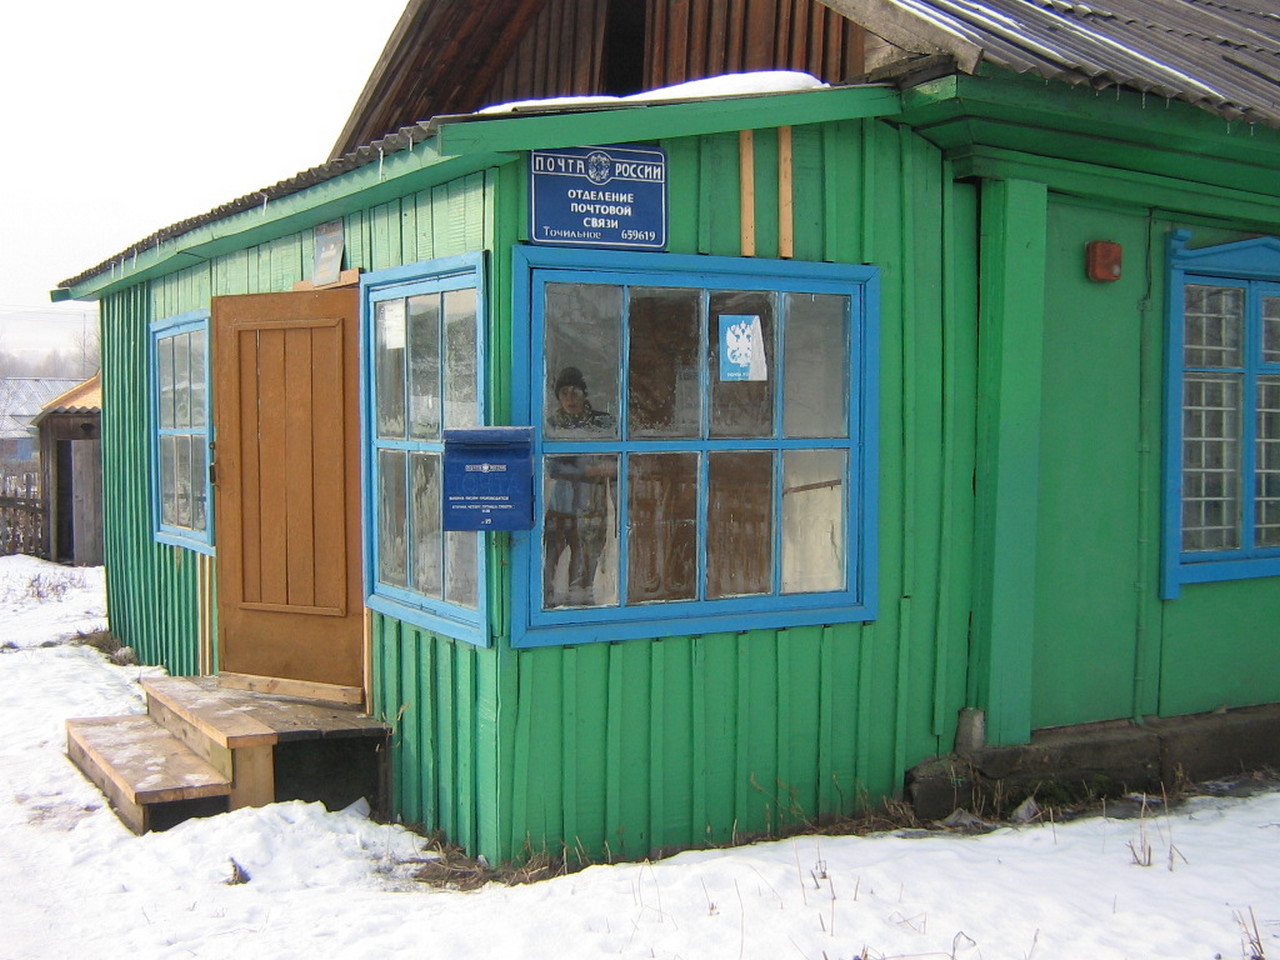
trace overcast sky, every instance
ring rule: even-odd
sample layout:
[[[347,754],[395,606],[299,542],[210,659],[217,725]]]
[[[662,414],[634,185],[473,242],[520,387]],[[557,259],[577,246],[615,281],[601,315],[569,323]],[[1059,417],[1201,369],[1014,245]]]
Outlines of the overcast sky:
[[[175,0],[22,0],[5,5],[0,27],[0,350],[16,350],[68,340],[87,317],[96,321],[96,303],[51,304],[48,294],[59,282],[101,262],[161,228],[324,162],[407,0],[218,0],[209,4]]]

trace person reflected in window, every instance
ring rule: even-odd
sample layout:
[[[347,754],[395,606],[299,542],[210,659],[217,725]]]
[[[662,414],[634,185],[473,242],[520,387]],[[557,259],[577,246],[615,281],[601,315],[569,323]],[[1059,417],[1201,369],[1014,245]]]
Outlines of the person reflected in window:
[[[544,602],[546,607],[591,605],[595,602],[594,584],[606,542],[612,482],[616,475],[616,463],[611,455],[548,456],[546,463],[548,481],[544,536]],[[607,412],[594,410],[589,400],[586,381],[580,369],[569,365],[561,370],[553,386],[558,408],[548,418],[549,425],[559,434],[566,431],[608,434],[614,429],[614,417]],[[557,572],[567,552],[567,582],[557,583]]]

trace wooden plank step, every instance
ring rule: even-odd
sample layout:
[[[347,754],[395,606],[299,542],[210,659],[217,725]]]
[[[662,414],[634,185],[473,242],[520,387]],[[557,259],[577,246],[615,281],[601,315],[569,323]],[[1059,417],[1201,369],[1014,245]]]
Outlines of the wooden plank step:
[[[139,714],[113,717],[71,719],[67,721],[68,755],[79,769],[104,792],[123,821],[138,834],[154,826],[156,808],[167,808],[162,818],[167,824],[185,818],[179,810],[188,810],[187,816],[224,810],[231,787],[230,781],[146,715]]]
[[[228,749],[273,745],[277,740],[275,731],[258,719],[241,703],[223,696],[216,686],[206,686],[189,677],[160,677],[144,679],[142,685],[147,695],[150,712],[157,713],[156,704],[217,746]]]

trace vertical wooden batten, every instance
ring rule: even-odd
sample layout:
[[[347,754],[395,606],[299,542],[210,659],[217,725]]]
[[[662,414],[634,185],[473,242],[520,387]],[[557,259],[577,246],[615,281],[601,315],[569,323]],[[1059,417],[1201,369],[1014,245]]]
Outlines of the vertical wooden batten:
[[[778,254],[780,258],[789,259],[794,257],[795,238],[794,231],[793,151],[792,129],[789,125],[778,128]]]
[[[745,257],[754,257],[756,250],[755,184],[754,130],[742,130],[739,134],[740,202],[740,239],[741,255]]]

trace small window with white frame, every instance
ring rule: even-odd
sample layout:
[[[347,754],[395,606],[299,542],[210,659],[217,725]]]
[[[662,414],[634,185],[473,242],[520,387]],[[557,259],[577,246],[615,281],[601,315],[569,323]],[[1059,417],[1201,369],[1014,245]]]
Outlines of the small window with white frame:
[[[869,619],[874,617],[875,312],[879,273],[871,267],[687,256],[520,248],[516,258],[530,312],[528,377],[515,393],[535,429],[537,529],[517,544],[514,643],[528,646]]]
[[[1166,407],[1165,531],[1163,597],[1175,598],[1183,584],[1280,575],[1280,240],[1267,237],[1190,250],[1190,233],[1181,230],[1172,237]]]
[[[212,513],[209,494],[210,426],[208,343],[209,310],[200,310],[155,321],[150,326],[153,420],[154,425],[152,488],[156,540],[208,552],[212,552]]]
[[[484,275],[482,258],[478,253],[370,273],[361,279],[363,332],[367,361],[364,368],[365,430],[366,592],[370,608],[469,642],[486,644],[483,538],[474,531],[445,531],[442,526],[443,430],[483,424]]]

